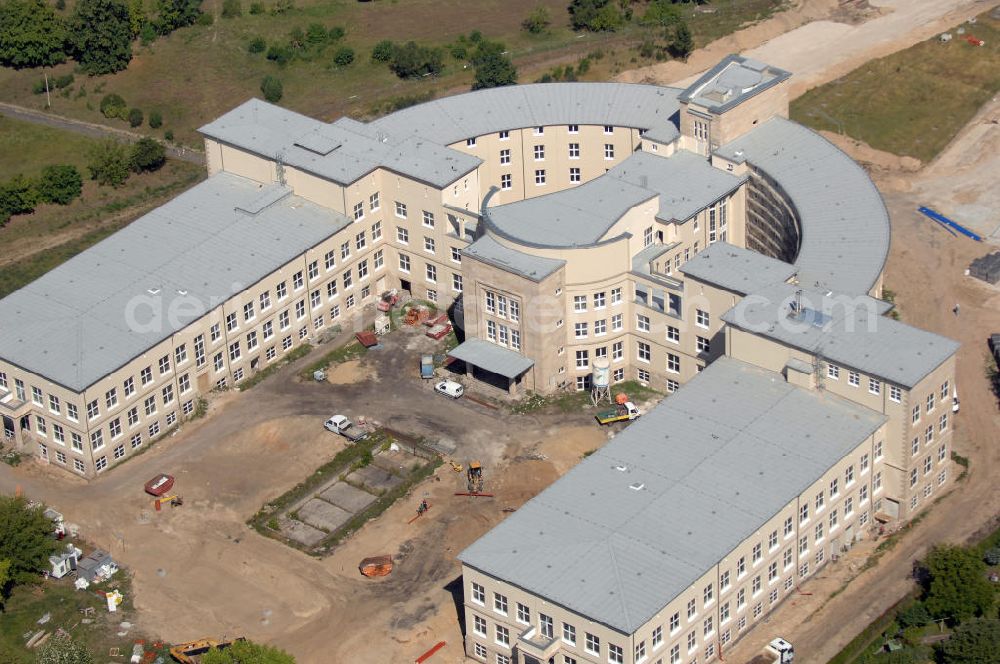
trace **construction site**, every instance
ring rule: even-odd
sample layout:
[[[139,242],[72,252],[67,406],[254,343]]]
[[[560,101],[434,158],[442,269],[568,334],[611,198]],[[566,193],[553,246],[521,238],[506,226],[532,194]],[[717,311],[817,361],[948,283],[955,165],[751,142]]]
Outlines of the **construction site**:
[[[197,663],[207,649],[245,638],[277,645],[305,664],[335,662],[473,662],[466,654],[465,594],[457,555],[669,397],[667,391],[618,388],[598,375],[609,368],[595,361],[593,390],[514,396],[477,384],[448,356],[457,343],[447,314],[428,303],[407,302],[388,289],[353,328],[331,333],[308,354],[283,365],[251,388],[211,393],[205,417],[186,422],[151,448],[90,481],[42,464],[0,465],[0,489],[46,503],[74,541],[54,562],[51,576],[62,584],[96,583],[67,624],[33,626],[28,641],[100,616],[125,601],[129,625],[109,618],[100,625],[120,642],[98,656],[109,661]],[[1000,515],[1000,496],[992,489],[1000,458],[994,439],[1000,420],[998,401],[983,367],[989,337],[1000,331],[1000,274],[993,245],[1000,218],[981,213],[997,195],[993,176],[1000,168],[1000,103],[994,98],[936,160],[913,172],[898,159],[838,134],[824,136],[866,168],[885,202],[892,229],[884,281],[902,321],[959,341],[954,382],[961,387],[961,415],[953,417],[953,451],[968,460],[968,473],[946,488],[913,528],[873,527],[870,536],[824,567],[724,654],[725,662],[753,662],[777,636],[793,644],[799,662],[825,662],[911,588],[910,566],[937,542],[965,543]],[[868,17],[850,28],[886,37],[857,54],[854,45],[828,63],[819,52],[841,41],[846,23],[798,14],[802,27],[781,22],[749,28],[708,49],[782,49],[783,58],[801,61],[810,85],[821,83],[894,44],[896,49],[950,28],[948,21],[992,3],[961,1],[937,10],[934,3],[870,2]],[[687,65],[672,62],[660,72],[635,72],[636,77],[667,76],[670,84],[698,71],[698,51]],[[866,564],[889,536],[896,544]]]

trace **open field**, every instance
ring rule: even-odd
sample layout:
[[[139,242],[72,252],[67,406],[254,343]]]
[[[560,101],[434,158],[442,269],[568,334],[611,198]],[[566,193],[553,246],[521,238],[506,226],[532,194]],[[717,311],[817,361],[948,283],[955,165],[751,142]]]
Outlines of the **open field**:
[[[140,215],[172,198],[204,177],[204,167],[170,159],[162,169],[152,173],[133,174],[121,188],[102,187],[87,178],[87,150],[97,141],[76,134],[0,116],[0,181],[19,173],[29,177],[36,176],[46,165],[62,163],[75,165],[84,177],[83,195],[66,206],[42,203],[32,214],[15,216],[0,232],[0,297],[10,293],[122,227]]]
[[[383,39],[444,46],[474,30],[505,43],[520,71],[521,82],[532,82],[555,65],[575,64],[588,53],[600,50],[608,55],[586,77],[595,81],[638,63],[634,49],[643,39],[660,32],[631,23],[621,33],[574,33],[569,26],[565,0],[480,0],[472,11],[469,4],[458,0],[417,0],[363,3],[346,0],[300,0],[293,9],[278,15],[248,15],[249,2],[243,1],[243,17],[221,19],[221,1],[206,2],[203,8],[217,16],[214,25],[186,27],[145,47],[135,44],[135,57],[127,70],[114,75],[92,78],[78,76],[74,84],[52,97],[53,113],[123,127],[126,123],[101,117],[98,107],[102,95],[112,92],[122,95],[130,106],[163,112],[164,127],[147,131],[161,138],[169,128],[179,142],[200,146],[194,129],[253,96],[261,96],[259,85],[264,74],[276,75],[284,82],[283,106],[330,121],[342,115],[369,116],[391,98],[443,94],[469,88],[473,71],[451,55],[445,57],[446,69],[442,76],[416,81],[400,81],[385,65],[370,62],[371,46]],[[310,61],[294,61],[282,67],[246,50],[251,39],[262,36],[270,45],[287,43],[291,30],[314,22],[346,28],[347,36]],[[745,22],[762,18],[784,5],[783,0],[717,0],[708,6],[713,12],[686,6],[696,44],[702,44],[735,30]],[[0,88],[6,101],[37,109],[44,106],[44,96],[31,93],[41,71],[0,69]],[[548,7],[552,22],[548,33],[534,36],[521,29],[521,22],[536,5]],[[344,69],[332,66],[333,51],[340,43],[355,49],[355,62]],[[72,62],[50,69],[51,76],[73,71]]]
[[[791,118],[815,128],[845,133],[877,149],[927,162],[934,158],[1000,89],[1000,22],[987,12],[979,16],[975,24],[963,24],[966,35],[960,35],[952,28],[953,40],[942,44],[936,37],[889,56],[872,61],[843,77],[809,91],[791,103]],[[985,41],[985,47],[974,46],[964,39],[971,34]]]

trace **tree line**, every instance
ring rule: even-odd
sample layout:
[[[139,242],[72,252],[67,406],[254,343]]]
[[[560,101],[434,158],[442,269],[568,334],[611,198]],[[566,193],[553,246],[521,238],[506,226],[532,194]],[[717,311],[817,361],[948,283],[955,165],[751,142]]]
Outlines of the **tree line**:
[[[137,37],[148,43],[179,28],[197,23],[203,15],[200,0],[157,0],[155,11],[152,15],[146,13],[142,0],[79,0],[70,15],[63,17],[43,0],[4,0],[0,5],[0,64],[20,69],[60,64],[70,58],[77,62],[81,71],[91,75],[102,75],[124,70],[132,59],[132,44]]]

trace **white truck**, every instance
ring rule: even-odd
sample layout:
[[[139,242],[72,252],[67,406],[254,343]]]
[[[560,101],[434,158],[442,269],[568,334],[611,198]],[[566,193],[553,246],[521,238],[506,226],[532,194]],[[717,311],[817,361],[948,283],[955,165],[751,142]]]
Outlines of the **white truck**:
[[[780,637],[772,640],[767,647],[767,651],[776,656],[775,664],[792,664],[794,657],[794,649],[791,643]]]
[[[352,442],[363,440],[368,437],[368,432],[354,425],[352,421],[345,416],[337,414],[331,417],[324,423],[324,427],[329,431],[336,433],[346,438]]]

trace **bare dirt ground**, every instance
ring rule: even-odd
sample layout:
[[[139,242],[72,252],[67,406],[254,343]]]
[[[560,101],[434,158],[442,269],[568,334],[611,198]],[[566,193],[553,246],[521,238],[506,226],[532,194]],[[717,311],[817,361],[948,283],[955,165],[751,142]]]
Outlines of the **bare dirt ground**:
[[[811,88],[842,76],[865,62],[906,48],[998,4],[997,0],[872,0],[865,2],[834,0],[804,0],[794,8],[716,41],[693,54],[686,62],[672,61],[624,72],[617,77],[622,82],[642,82],[685,86],[729,53],[741,53],[793,72],[789,93],[792,99]]]
[[[331,372],[346,379],[344,384],[300,382],[294,378],[298,365],[289,366],[244,394],[227,394],[212,404],[213,413],[90,483],[30,462],[14,469],[0,465],[0,491],[12,492],[17,484],[31,497],[54,505],[92,541],[108,549],[134,573],[135,602],[141,629],[171,641],[185,641],[203,636],[240,635],[275,643],[296,655],[300,663],[411,661],[442,639],[449,645],[434,657],[436,662],[463,662],[461,626],[456,605],[457,553],[501,520],[505,508],[517,508],[607,439],[608,429],[599,429],[585,413],[509,417],[468,401],[444,399],[417,377],[418,354],[434,349],[434,341],[406,330],[389,337],[384,348]],[[481,459],[486,472],[486,490],[497,494],[494,499],[454,497],[454,491],[464,490],[464,476],[443,464],[436,475],[348,540],[327,559],[314,559],[251,531],[244,523],[263,503],[287,490],[343,448],[345,439],[325,431],[321,422],[335,410],[424,436],[453,451],[458,460]],[[175,474],[185,506],[156,513],[142,490],[142,482],[159,471]],[[392,553],[398,562],[391,577],[365,580],[356,569],[362,557]],[[391,382],[347,382],[370,371],[397,377]],[[412,524],[408,524],[421,498],[431,503],[431,510]]]

